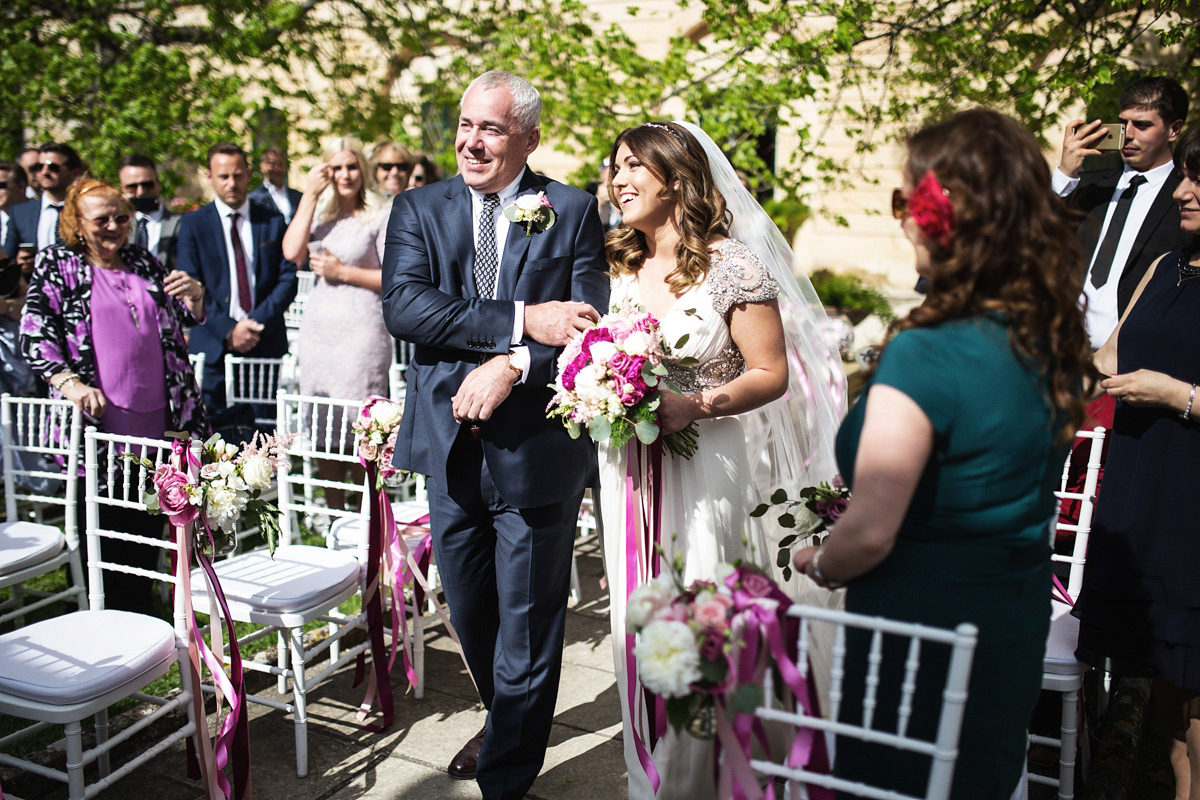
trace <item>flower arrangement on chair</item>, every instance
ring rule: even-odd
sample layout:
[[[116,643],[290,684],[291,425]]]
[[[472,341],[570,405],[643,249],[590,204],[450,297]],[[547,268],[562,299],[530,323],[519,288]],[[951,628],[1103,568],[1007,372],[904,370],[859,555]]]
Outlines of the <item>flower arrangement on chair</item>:
[[[792,602],[771,578],[755,567],[739,563],[718,565],[714,579],[682,584],[682,556],[669,569],[630,593],[625,626],[637,639],[633,650],[642,686],[657,697],[650,716],[662,714],[677,732],[685,729],[694,737],[717,740],[720,796],[763,796],[748,765],[753,743],[766,740],[761,721],[753,713],[763,700],[762,680],[767,670],[774,670],[789,691],[790,700],[810,715],[819,716],[815,687],[806,676],[810,670],[793,662],[800,624],[785,613]],[[822,738],[794,744],[790,757],[795,763],[826,771],[829,763]],[[811,797],[829,797],[824,790],[809,786]],[[775,796],[771,786],[765,797]]]

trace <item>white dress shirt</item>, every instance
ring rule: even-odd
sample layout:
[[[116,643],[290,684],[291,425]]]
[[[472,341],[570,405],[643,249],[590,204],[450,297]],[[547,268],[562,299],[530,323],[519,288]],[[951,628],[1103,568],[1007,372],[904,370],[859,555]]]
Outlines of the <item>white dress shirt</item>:
[[[0,210],[0,244],[7,240],[7,238],[10,222],[10,216],[7,211]],[[16,253],[6,253],[11,258],[15,257]]]
[[[48,193],[43,193],[41,200],[41,211],[39,217],[37,233],[37,248],[40,250],[56,242],[56,231],[58,219],[61,214],[61,206],[57,211],[49,207],[53,205],[60,205],[54,203]]]
[[[286,222],[290,223],[293,215],[294,210],[287,192],[287,187],[286,182],[282,188],[278,188],[269,181],[264,181],[263,185],[272,199],[275,205],[285,218]]]
[[[157,258],[158,254],[158,248],[161,237],[163,210],[161,206],[151,213],[135,212],[135,220],[131,228],[129,241],[132,243],[136,242],[136,232],[141,219],[146,219],[147,241],[146,249]]]
[[[497,193],[499,204],[494,213],[494,222],[498,265],[496,285],[500,285],[504,267],[504,254],[506,241],[512,224],[503,214],[503,209],[516,200],[524,170],[516,179]],[[528,373],[529,356],[527,346],[520,344],[524,338],[523,317],[524,301],[514,301],[515,309],[513,330],[511,338],[510,360],[522,371],[517,383],[523,383]],[[484,195],[473,188],[468,187],[472,202],[472,234],[476,249],[478,248],[479,224]]]
[[[229,316],[237,322],[249,315],[240,306],[237,270],[231,235],[231,214],[235,211],[241,214],[239,222],[239,233],[245,257],[251,299],[255,297],[255,282],[254,259],[255,248],[250,217],[250,202],[246,199],[239,208],[234,209],[225,204],[219,199],[215,199],[214,204],[220,216],[227,256],[227,264],[230,286]]]
[[[1129,258],[1133,246],[1154,201],[1173,169],[1173,162],[1168,162],[1142,173],[1125,166],[1106,208],[1104,219],[1095,250],[1088,255],[1089,266],[1081,298],[1087,301],[1086,325],[1093,348],[1099,349],[1107,340],[1119,321],[1117,295],[1120,278]],[[1146,183],[1140,187],[1130,203],[1126,222],[1119,238],[1108,280],[1099,289],[1091,283],[1091,268],[1107,232],[1118,198],[1128,188],[1130,180],[1139,173],[1146,178]],[[1066,197],[1079,185],[1079,178],[1070,178],[1056,168],[1052,174],[1052,188],[1058,195]]]

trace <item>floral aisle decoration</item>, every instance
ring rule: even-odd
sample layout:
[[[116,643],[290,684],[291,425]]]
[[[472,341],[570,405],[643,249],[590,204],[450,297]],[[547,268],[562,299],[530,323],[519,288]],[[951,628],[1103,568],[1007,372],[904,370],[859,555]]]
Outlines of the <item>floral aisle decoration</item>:
[[[792,576],[791,561],[792,552],[797,545],[821,544],[828,532],[848,507],[851,493],[839,476],[835,476],[832,482],[822,482],[815,486],[806,487],[800,491],[798,499],[790,499],[785,489],[777,489],[772,495],[769,503],[761,503],[749,515],[756,518],[764,516],[774,506],[783,506],[776,523],[785,528],[797,531],[782,537],[778,545],[776,563],[782,570],[785,581]]]
[[[635,437],[648,446],[661,438],[657,415],[662,391],[672,391],[666,384],[667,371],[662,359],[668,354],[657,319],[643,309],[626,306],[606,314],[592,327],[580,333],[566,346],[558,361],[558,375],[551,387],[556,392],[548,407],[548,416],[561,418],[572,438],[577,438],[584,428],[595,442],[608,441],[612,447],[619,448]],[[661,437],[663,446],[675,454],[689,459],[696,451],[698,429],[693,421],[683,430]],[[676,349],[686,343],[686,336],[676,343]]]
[[[432,553],[431,536],[428,530],[428,515],[416,520],[406,520],[403,531],[397,524],[385,486],[405,473],[392,465],[398,429],[403,416],[403,404],[386,398],[373,396],[364,403],[358,418],[352,425],[359,461],[366,468],[369,488],[368,548],[366,584],[362,605],[367,612],[367,629],[372,660],[365,697],[357,714],[363,722],[378,695],[383,715],[382,725],[365,725],[370,730],[384,730],[394,722],[394,705],[389,677],[392,667],[401,653],[410,688],[416,689],[418,680],[412,656],[412,637],[405,598],[405,586],[412,586],[415,608],[419,608],[424,597],[436,598],[426,579]],[[434,599],[435,608],[456,646],[459,642],[447,613]],[[393,634],[390,654],[384,644],[384,622],[390,607]],[[422,531],[414,546],[410,547],[409,537]]]
[[[626,629],[637,638],[633,651],[641,684],[654,698],[648,705],[651,735],[657,738],[665,734],[665,724],[698,737],[716,739],[718,796],[754,800],[775,798],[773,781],[763,791],[748,764],[754,744],[767,742],[762,723],[753,713],[763,700],[762,683],[767,670],[774,670],[794,703],[812,717],[820,715],[814,684],[808,679],[809,669],[794,662],[800,623],[785,613],[793,602],[767,575],[755,567],[739,563],[718,565],[713,579],[683,584],[681,556],[669,569],[631,592],[626,613]],[[823,737],[800,731],[791,745],[788,764],[827,773],[829,766]],[[809,796],[818,800],[833,798],[829,791],[809,785]]]
[[[215,742],[201,735],[195,758],[211,797],[218,789],[225,797],[240,800],[252,796],[244,672],[232,617],[211,558],[235,540],[235,531],[257,526],[265,536],[272,554],[279,543],[278,509],[262,498],[262,492],[271,486],[282,459],[286,457],[286,439],[259,435],[240,448],[215,435],[203,443],[184,438],[174,441],[171,461],[156,468],[149,460],[127,455],[153,471],[152,486],[142,497],[148,512],[167,515],[180,546],[176,590],[182,593],[188,626],[188,647],[192,673],[197,720],[207,718],[199,685],[202,661],[212,676],[219,710],[228,709],[218,720]],[[192,558],[197,562],[210,599],[210,608],[201,610],[210,617],[211,645],[205,641],[192,601]],[[224,659],[224,640],[229,642],[228,665]],[[232,785],[222,770],[231,767]]]

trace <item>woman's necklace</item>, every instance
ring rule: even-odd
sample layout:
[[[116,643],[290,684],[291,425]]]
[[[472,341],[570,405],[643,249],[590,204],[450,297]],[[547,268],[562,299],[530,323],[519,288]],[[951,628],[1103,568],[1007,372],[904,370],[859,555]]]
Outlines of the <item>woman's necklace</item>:
[[[128,274],[119,265],[112,267],[101,266],[100,268],[107,273],[113,274],[117,281],[117,285],[121,290],[129,310],[133,322],[136,329],[141,329],[139,312],[131,297],[129,286],[127,280]]]
[[[1179,278],[1176,286],[1181,285],[1185,280],[1189,280],[1193,278],[1200,277],[1200,266],[1192,265],[1187,256],[1180,257],[1179,268]]]

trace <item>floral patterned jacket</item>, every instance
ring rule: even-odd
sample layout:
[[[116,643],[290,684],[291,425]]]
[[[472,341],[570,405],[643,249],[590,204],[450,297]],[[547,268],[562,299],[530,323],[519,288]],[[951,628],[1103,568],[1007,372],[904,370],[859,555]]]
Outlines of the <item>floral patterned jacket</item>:
[[[92,288],[92,270],[81,254],[62,245],[53,245],[39,252],[20,324],[21,347],[32,369],[48,381],[50,376],[65,371],[76,372],[83,384],[96,386],[96,364],[92,338],[90,308]],[[209,436],[209,424],[189,359],[183,325],[194,321],[184,302],[164,294],[166,302],[158,305],[157,319],[162,347],[168,400],[168,422],[171,430],[187,431],[197,437]],[[161,287],[167,271],[148,251],[135,245],[126,245],[119,254],[131,272]],[[52,388],[51,396],[62,396]]]

